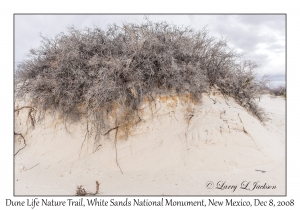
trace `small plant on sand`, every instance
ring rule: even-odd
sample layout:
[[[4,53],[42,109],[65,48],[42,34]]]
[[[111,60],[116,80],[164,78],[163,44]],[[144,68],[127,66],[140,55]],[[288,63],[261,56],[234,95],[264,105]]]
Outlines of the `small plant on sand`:
[[[86,190],[84,189],[82,185],[78,186],[77,185],[76,194],[74,195],[79,196],[86,196],[87,194]]]
[[[75,195],[78,196],[82,196],[93,195],[97,195],[99,192],[99,188],[100,184],[97,180],[96,183],[96,191],[95,193],[87,192],[83,186],[81,185],[77,186],[76,192]]]

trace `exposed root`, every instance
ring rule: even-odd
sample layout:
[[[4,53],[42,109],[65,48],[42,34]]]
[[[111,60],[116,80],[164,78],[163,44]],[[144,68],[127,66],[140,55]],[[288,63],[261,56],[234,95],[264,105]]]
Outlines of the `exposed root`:
[[[19,112],[21,110],[25,108],[35,109],[34,108],[36,107],[28,106],[23,106],[23,107],[15,109],[14,112]],[[18,114],[20,113],[16,113]]]
[[[188,120],[188,124],[190,124],[190,121],[194,115],[195,114],[191,114]]]
[[[221,95],[222,94],[227,105],[230,107],[230,103],[229,105],[227,101],[229,101],[227,96],[221,91]]]
[[[139,116],[138,115],[138,120],[134,123],[137,128],[137,126],[138,124],[144,120]],[[127,138],[128,138],[128,137],[127,136]]]
[[[88,129],[85,135],[84,141],[82,143],[79,155],[80,158],[81,155],[81,151],[86,140],[87,135],[88,135],[89,132]]]
[[[230,106],[225,98],[226,105],[227,104],[230,108]]]
[[[35,165],[28,169],[27,169],[23,171],[27,171],[30,170],[38,165],[39,165],[39,163]]]
[[[95,195],[99,193],[99,188],[100,184],[97,180],[96,183],[96,190]]]
[[[239,118],[241,123],[243,124],[243,123],[239,114],[238,112],[238,116]]]
[[[216,99],[214,99],[209,96],[210,99],[213,100],[214,104],[216,104]]]
[[[251,140],[252,139],[251,135],[246,131],[244,127],[243,126],[243,131],[246,135],[250,136]]]
[[[254,171],[258,171],[264,173],[267,171],[260,170],[256,170]]]
[[[211,108],[206,112],[205,110],[205,115],[206,115],[210,112],[212,108]]]
[[[153,112],[153,115],[157,113],[162,107],[161,103],[160,102],[160,106],[155,112],[154,114]]]
[[[187,135],[190,123],[190,122],[194,115],[194,109],[191,113],[186,116],[186,118],[187,124],[188,122],[186,133],[185,131],[186,142],[187,144]]]
[[[243,124],[243,131],[243,132],[251,138],[255,145],[257,150],[263,153],[258,147],[256,143],[256,142],[252,137],[246,130]],[[244,124],[243,123],[240,116],[238,112],[238,114],[239,118],[241,123]]]
[[[99,144],[95,150],[94,152],[98,151],[98,149],[101,148],[99,147],[103,145],[101,144]]]
[[[28,114],[28,117],[30,117],[31,123],[33,127],[35,127],[35,123],[36,123],[34,116],[32,116],[32,114],[35,110],[36,112],[36,108],[31,106],[23,106],[23,107],[15,109],[14,112],[18,112],[16,113],[19,114],[19,111],[25,108],[29,108],[30,110]]]
[[[84,141],[82,143],[79,156],[80,158],[82,148],[86,140],[86,139],[90,132],[89,130],[89,126],[88,121],[89,123],[88,119],[89,115],[88,114],[88,110],[87,108],[87,113],[86,120],[87,118],[86,129],[86,133],[84,139]]]
[[[14,155],[15,156],[23,149],[25,148],[27,144],[26,145],[26,140],[25,139],[21,133],[18,133],[14,132],[14,135],[18,135],[21,136],[22,140],[23,138],[24,146],[17,151]]]
[[[221,118],[224,122],[226,120],[223,120],[222,115],[222,114],[226,115],[226,110],[224,108],[222,113],[221,111],[220,114],[220,120]]]
[[[175,111],[172,111],[174,115],[174,118],[178,121],[177,117],[176,119]]]
[[[106,135],[110,133],[111,131],[119,128],[119,126],[117,126],[115,127],[110,129],[105,133],[102,135]]]
[[[138,123],[139,123],[143,120],[139,115],[139,110],[137,108],[137,114],[138,118],[139,118],[135,124],[137,127]]]
[[[72,138],[73,138],[72,135],[67,126],[67,123],[64,118],[64,123],[65,129]]]
[[[118,162],[118,158],[117,147],[117,140],[118,130],[118,126],[116,127],[115,142],[115,148],[116,162],[122,174],[123,174],[122,170]]]

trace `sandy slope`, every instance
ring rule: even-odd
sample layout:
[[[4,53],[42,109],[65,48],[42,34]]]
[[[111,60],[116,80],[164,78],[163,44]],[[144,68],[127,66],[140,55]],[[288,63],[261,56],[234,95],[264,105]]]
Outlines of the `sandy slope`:
[[[92,135],[83,143],[86,132],[86,123],[69,126],[67,132],[62,122],[49,116],[44,122],[33,129],[27,119],[29,109],[23,109],[15,115],[15,132],[24,134],[27,146],[15,156],[15,195],[75,195],[76,185],[83,185],[86,190],[95,191],[95,180],[100,182],[100,195],[251,195],[285,195],[285,100],[281,98],[271,98],[265,95],[260,102],[261,106],[265,108],[270,120],[263,125],[255,118],[248,113],[232,99],[226,101],[220,94],[213,96],[204,95],[202,105],[185,104],[177,98],[162,98],[157,100],[152,115],[147,104],[143,107],[143,121],[133,127],[128,138],[114,142],[115,130],[110,132],[109,139],[104,139],[95,143]],[[248,189],[252,189],[255,182],[262,186],[276,186],[276,189],[261,189],[249,190],[241,189],[241,185]],[[15,151],[22,147],[22,142],[17,135]],[[117,165],[115,146],[117,150]]]

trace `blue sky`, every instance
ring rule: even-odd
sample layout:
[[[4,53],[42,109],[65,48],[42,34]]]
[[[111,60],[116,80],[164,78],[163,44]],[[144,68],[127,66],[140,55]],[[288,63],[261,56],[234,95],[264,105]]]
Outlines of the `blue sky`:
[[[147,15],[150,20],[155,21],[167,21],[174,24],[182,26],[189,26],[197,30],[206,27],[212,36],[228,38],[231,47],[244,54],[244,58],[256,61],[261,66],[257,71],[258,77],[268,73],[273,81],[272,86],[285,85],[285,15]],[[16,64],[26,59],[26,54],[31,48],[35,48],[39,46],[41,40],[40,35],[52,37],[61,32],[65,32],[68,26],[74,26],[81,29],[95,25],[105,30],[109,24],[115,23],[120,26],[125,22],[132,22],[136,23],[144,21],[144,15],[15,15],[15,60]]]

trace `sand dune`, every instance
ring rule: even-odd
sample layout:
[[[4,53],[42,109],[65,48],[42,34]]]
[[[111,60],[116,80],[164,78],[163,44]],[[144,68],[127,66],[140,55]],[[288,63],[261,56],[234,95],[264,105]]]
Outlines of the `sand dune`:
[[[185,103],[182,98],[174,97],[161,97],[156,100],[155,106],[147,104],[141,107],[142,121],[131,127],[128,137],[120,131],[117,136],[119,140],[115,141],[116,129],[110,132],[108,138],[95,141],[92,134],[85,139],[86,131],[86,123],[82,122],[67,126],[68,132],[60,119],[49,116],[42,122],[32,127],[28,115],[29,109],[25,108],[15,113],[15,133],[22,133],[26,141],[26,145],[15,157],[15,195],[75,195],[76,185],[82,185],[88,191],[95,192],[95,182],[99,180],[100,186],[99,195],[285,195],[285,100],[280,97],[272,98],[266,95],[260,99],[260,105],[266,110],[269,120],[263,124],[245,110],[230,97],[226,101],[222,95],[216,93],[209,95],[203,95],[202,104]],[[15,152],[24,146],[22,139],[16,135]],[[277,188],[273,189],[256,189],[252,190],[255,182],[262,188]],[[20,107],[24,105],[17,102],[16,106]],[[241,185],[248,189],[240,189]]]

